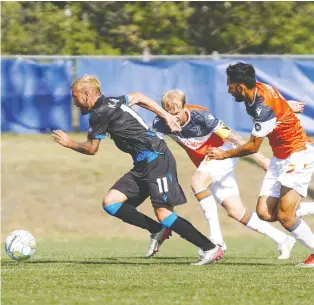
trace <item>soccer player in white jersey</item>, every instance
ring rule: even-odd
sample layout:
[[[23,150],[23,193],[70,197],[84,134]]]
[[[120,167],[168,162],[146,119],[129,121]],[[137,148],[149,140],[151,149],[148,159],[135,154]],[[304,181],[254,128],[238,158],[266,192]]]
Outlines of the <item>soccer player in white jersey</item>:
[[[198,170],[193,174],[191,186],[209,224],[210,228],[210,239],[221,246],[224,251],[226,247],[220,228],[217,212],[216,202],[222,205],[226,210],[229,216],[240,222],[249,228],[257,232],[264,234],[274,240],[278,246],[280,254],[278,259],[288,259],[292,248],[295,242],[294,238],[289,236],[275,228],[267,222],[260,220],[255,212],[250,212],[242,203],[234,174],[234,170],[237,163],[237,159],[232,159],[221,161],[212,160],[212,161],[207,160],[206,155],[208,148],[213,147],[219,147],[224,150],[228,150],[241,145],[245,142],[243,138],[228,127],[220,120],[216,118],[205,108],[198,106],[187,105],[185,94],[179,90],[170,90],[163,95],[162,100],[162,106],[169,113],[175,116],[182,129],[180,132],[172,132],[167,126],[163,119],[157,116],[154,121],[153,127],[160,137],[167,135],[177,142],[180,146],[184,148]],[[258,153],[252,156],[255,161],[267,171],[269,164],[269,159]],[[139,103],[137,104],[156,113],[157,105],[153,103]],[[304,105],[294,102],[292,106],[301,110]],[[151,256],[156,253],[153,251],[149,251],[146,256]]]

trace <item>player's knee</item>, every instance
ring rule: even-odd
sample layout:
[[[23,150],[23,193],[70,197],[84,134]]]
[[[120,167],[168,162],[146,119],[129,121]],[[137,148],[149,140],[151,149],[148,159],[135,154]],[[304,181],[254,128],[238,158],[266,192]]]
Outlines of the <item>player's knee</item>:
[[[163,227],[170,229],[177,219],[178,218],[177,214],[171,211],[170,212],[170,213],[163,214],[162,218],[158,219]],[[165,216],[166,215],[168,216]]]
[[[277,218],[280,223],[283,224],[290,223],[295,217],[292,213],[279,209],[277,214]]]
[[[164,219],[166,218],[173,213],[173,208],[165,208],[159,207],[161,208],[154,208],[154,210],[156,217],[160,222]]]
[[[112,200],[110,200],[110,198],[106,196],[103,200],[102,204],[103,208],[104,208],[109,205],[115,202],[112,202]]]
[[[104,199],[103,202],[103,207],[104,211],[108,213],[109,215],[114,216],[115,216],[118,211],[121,207],[123,203],[121,202],[115,202],[113,203]]]
[[[270,215],[268,210],[262,207],[257,206],[259,207],[256,208],[256,212],[258,216],[261,220],[268,221],[268,222],[272,221],[273,217],[273,215]]]
[[[271,205],[273,204],[268,205],[267,202],[268,199],[266,198],[260,197],[258,200],[256,210],[256,212],[259,218],[264,221],[271,222],[277,221],[277,213],[276,204]]]
[[[289,223],[290,222],[295,218],[295,214],[293,208],[289,203],[290,202],[284,202],[280,201],[280,202],[277,214],[277,218],[281,224]]]
[[[116,199],[118,198],[115,198],[109,194],[107,194],[104,198],[102,204],[103,209],[104,209],[108,206],[118,202],[119,200]]]

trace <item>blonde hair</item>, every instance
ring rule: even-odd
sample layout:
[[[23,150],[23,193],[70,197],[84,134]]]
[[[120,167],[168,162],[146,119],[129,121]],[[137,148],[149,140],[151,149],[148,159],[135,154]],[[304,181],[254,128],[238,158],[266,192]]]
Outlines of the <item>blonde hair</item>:
[[[182,108],[183,108],[186,102],[186,97],[183,91],[182,91],[178,89],[174,89],[168,91],[163,94],[161,103],[163,108],[166,110],[170,110],[175,107],[173,103],[177,104],[177,102],[181,102],[181,104]]]
[[[73,89],[75,86],[78,90],[85,89],[89,89],[96,92],[96,93],[100,93],[101,91],[101,87],[99,79],[94,75],[90,75],[86,74],[84,76],[74,81],[71,87]]]

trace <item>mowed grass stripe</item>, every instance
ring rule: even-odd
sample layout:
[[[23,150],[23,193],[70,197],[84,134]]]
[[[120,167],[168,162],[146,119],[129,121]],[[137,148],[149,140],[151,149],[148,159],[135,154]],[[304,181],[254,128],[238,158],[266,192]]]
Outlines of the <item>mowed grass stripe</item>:
[[[166,243],[156,258],[148,259],[141,258],[147,247],[147,241],[120,238],[109,240],[102,239],[74,240],[39,240],[34,258],[22,263],[17,263],[6,257],[4,252],[2,258],[2,304],[111,304],[261,304],[313,304],[313,295],[314,273],[312,269],[303,269],[293,266],[306,257],[307,251],[299,245],[293,251],[293,258],[287,261],[276,261],[277,251],[275,244],[265,238],[260,237],[256,239],[250,238],[235,238],[227,239],[228,251],[225,258],[218,263],[203,267],[190,266],[196,259],[196,249],[184,241],[176,238]]]

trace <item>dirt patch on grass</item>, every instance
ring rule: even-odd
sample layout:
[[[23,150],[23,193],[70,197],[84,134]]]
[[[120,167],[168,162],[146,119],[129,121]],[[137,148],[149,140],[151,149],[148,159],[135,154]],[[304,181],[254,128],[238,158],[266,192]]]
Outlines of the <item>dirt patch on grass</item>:
[[[27,229],[37,237],[102,236],[106,237],[119,236],[129,236],[143,238],[147,238],[147,232],[127,225],[106,214],[102,209],[101,203],[104,195],[118,178],[132,167],[132,160],[130,156],[119,151],[110,140],[102,141],[98,154],[94,156],[86,156],[61,147],[52,141],[50,135],[11,135],[3,134],[2,139],[2,230],[4,237],[8,232],[18,229]],[[177,209],[178,214],[185,217],[206,234],[208,229],[198,205],[190,188],[190,179],[195,168],[182,149],[169,139],[169,146],[177,159],[179,179],[188,199],[188,203]],[[236,173],[243,201],[250,209],[254,210],[256,201],[264,174],[263,170],[247,159],[243,158],[239,163]],[[219,207],[219,212],[223,233],[229,235],[255,234],[228,218],[224,210]],[[147,201],[140,207],[141,211],[153,216],[151,204]],[[262,149],[267,156],[272,155],[265,140]],[[82,134],[73,134],[74,139],[84,141],[86,136]],[[314,222],[313,217],[308,217],[307,221],[313,228]],[[313,194],[314,182],[310,184],[311,191],[309,195]]]

